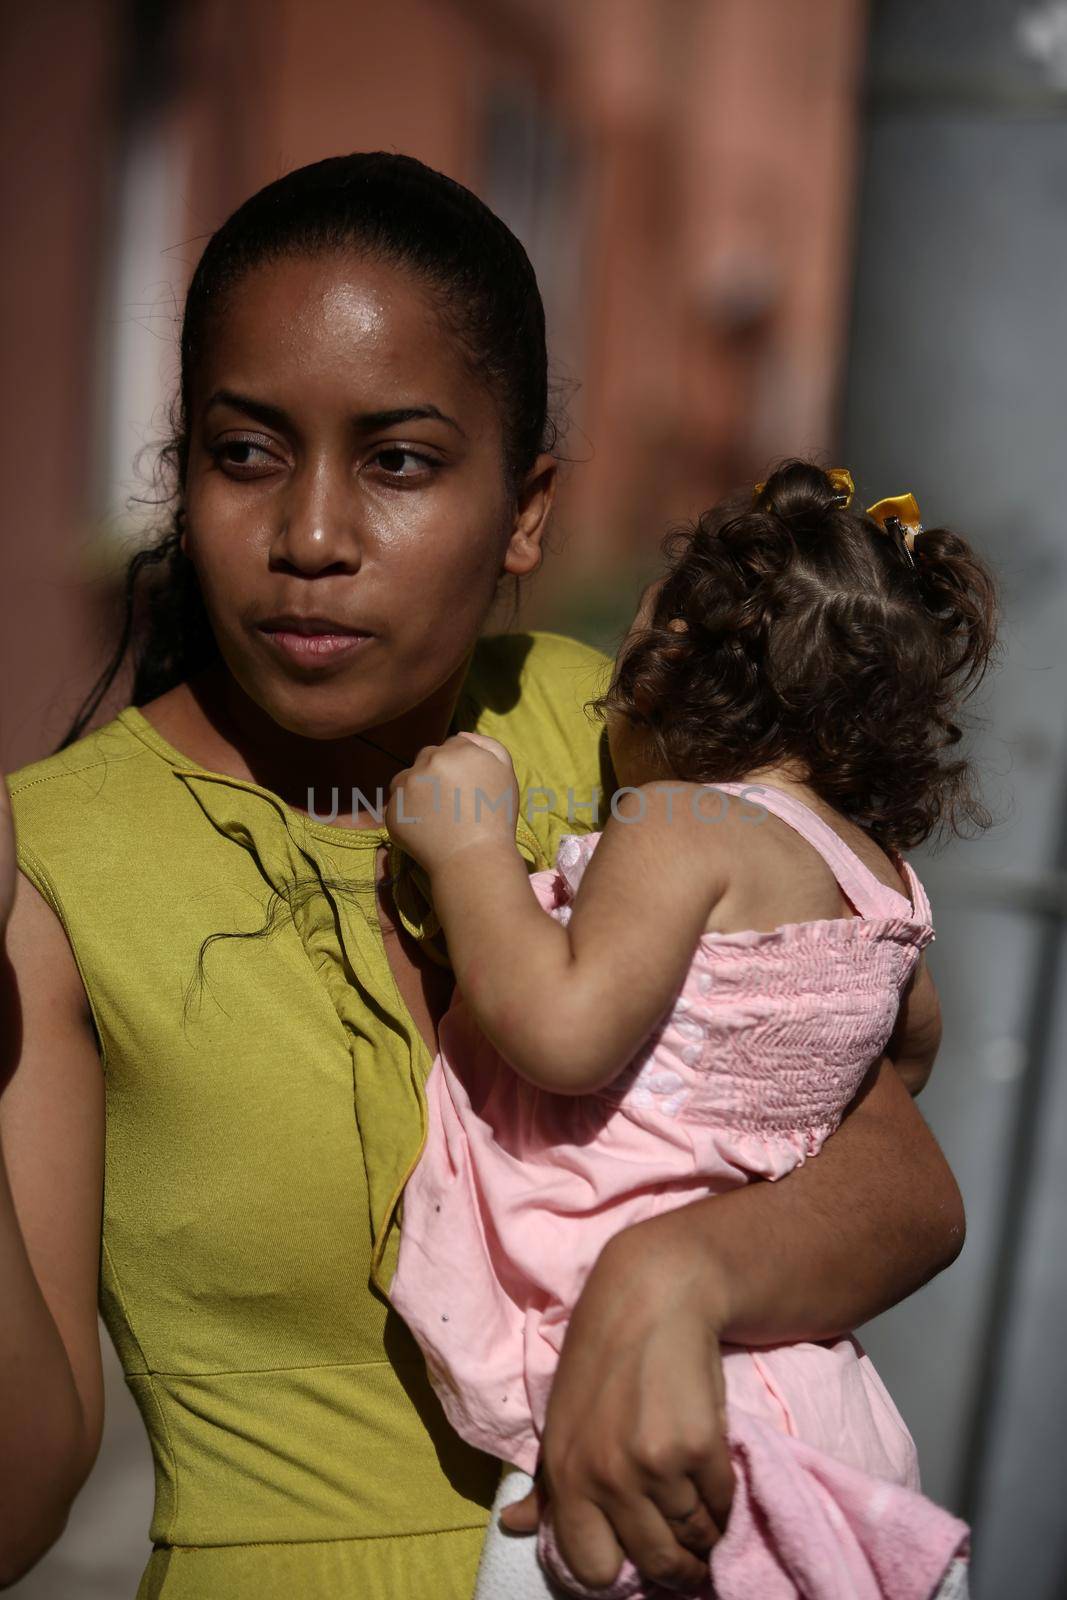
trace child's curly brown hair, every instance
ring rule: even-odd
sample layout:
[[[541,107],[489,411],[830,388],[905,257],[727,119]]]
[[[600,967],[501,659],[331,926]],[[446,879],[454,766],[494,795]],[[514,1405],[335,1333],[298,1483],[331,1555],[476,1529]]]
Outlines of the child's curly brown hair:
[[[765,766],[799,761],[813,789],[890,850],[911,849],[935,832],[986,828],[992,820],[974,790],[971,764],[958,753],[960,704],[976,689],[996,649],[997,591],[991,571],[960,536],[941,528],[925,529],[914,542],[914,566],[903,544],[865,514],[847,509],[826,472],[815,464],[790,459],[773,472],[758,492],[726,501],[684,527],[671,529],[662,547],[670,562],[648,625],[630,639],[618,657],[610,686],[590,707],[621,714],[648,733],[669,773],[686,782],[732,781]],[[680,618],[687,626],[680,633],[667,625]]]

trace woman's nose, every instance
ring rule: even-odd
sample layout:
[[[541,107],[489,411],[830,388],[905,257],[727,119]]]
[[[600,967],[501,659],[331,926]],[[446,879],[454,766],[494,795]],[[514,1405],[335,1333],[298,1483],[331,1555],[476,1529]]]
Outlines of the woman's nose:
[[[361,562],[361,545],[350,483],[339,481],[325,470],[294,480],[271,544],[271,568],[284,567],[307,576],[357,571]]]

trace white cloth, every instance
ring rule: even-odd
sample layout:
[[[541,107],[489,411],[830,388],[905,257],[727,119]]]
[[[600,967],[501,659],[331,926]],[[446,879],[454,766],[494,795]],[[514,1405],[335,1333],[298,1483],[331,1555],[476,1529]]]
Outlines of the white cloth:
[[[506,1462],[503,1469],[483,1547],[473,1600],[568,1600],[566,1592],[553,1584],[543,1570],[538,1560],[536,1534],[513,1534],[499,1525],[498,1514],[501,1508],[525,1497],[533,1487],[533,1476]]]
[[[969,1600],[968,1562],[958,1557],[950,1566],[933,1600]]]

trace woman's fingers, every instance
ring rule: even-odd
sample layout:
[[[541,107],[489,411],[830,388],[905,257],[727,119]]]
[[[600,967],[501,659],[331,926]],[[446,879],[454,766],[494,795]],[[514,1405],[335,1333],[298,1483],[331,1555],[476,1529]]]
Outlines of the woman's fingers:
[[[632,1493],[605,1497],[599,1506],[575,1497],[553,1501],[551,1513],[559,1549],[575,1576],[591,1588],[606,1587],[617,1575],[624,1553],[645,1579],[681,1593],[697,1593],[708,1579],[707,1555],[700,1557],[682,1546],[657,1506],[635,1486]]]
[[[603,1513],[598,1515],[594,1513],[576,1517],[565,1511],[553,1524],[560,1550],[574,1574],[590,1587],[600,1587],[611,1581],[618,1571],[624,1552],[613,1532],[611,1523]],[[634,1548],[661,1551],[662,1557],[646,1556],[665,1575],[658,1581],[700,1585],[707,1576],[706,1552],[719,1536],[707,1514],[706,1506],[700,1505],[702,1523],[691,1522],[684,1532],[674,1523],[658,1525],[646,1515],[644,1536]],[[537,1486],[524,1497],[501,1509],[499,1517],[501,1524],[516,1535],[536,1533],[547,1501]],[[682,1571],[683,1558],[677,1550],[677,1541],[690,1546],[699,1560]],[[705,1542],[704,1522],[713,1530]],[[631,1524],[634,1519],[621,1511],[616,1512]],[[642,1570],[633,1550],[629,1558]],[[575,1548],[568,1554],[568,1545],[574,1542]],[[598,1554],[603,1556],[602,1565],[597,1560]]]
[[[537,1486],[521,1499],[503,1507],[499,1513],[499,1520],[508,1530],[517,1534],[529,1534],[537,1531],[541,1518],[541,1504]]]
[[[716,1539],[726,1532],[735,1486],[734,1473],[724,1428],[698,1465],[691,1468],[691,1474],[702,1502],[716,1531]]]
[[[686,1478],[683,1491],[675,1487],[669,1490],[650,1487],[648,1496],[656,1504],[676,1541],[698,1557],[706,1557],[722,1535],[723,1528],[717,1524],[700,1486],[691,1478]]]
[[[610,1520],[598,1506],[583,1497],[572,1495],[552,1498],[548,1512],[559,1551],[571,1572],[585,1586],[595,1589],[608,1587],[614,1580],[623,1562],[625,1551],[616,1538]]]

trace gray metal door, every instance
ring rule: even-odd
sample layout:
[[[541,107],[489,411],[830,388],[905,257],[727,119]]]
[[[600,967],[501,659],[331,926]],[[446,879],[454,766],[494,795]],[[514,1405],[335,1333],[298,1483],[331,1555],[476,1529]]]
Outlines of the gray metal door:
[[[915,857],[933,899],[938,938],[929,955],[943,996],[946,1030],[942,1057],[921,1103],[960,1179],[968,1209],[968,1241],[958,1264],[912,1301],[865,1329],[864,1340],[918,1439],[927,1491],[975,1523],[974,1594],[981,1600],[1013,1593],[1043,1600],[1067,1594],[1067,1278],[1064,1224],[1067,1219],[1067,923],[1067,8],[1065,3],[1023,5],[1006,0],[886,0],[872,8],[865,158],[859,212],[853,324],[842,420],[843,456],[869,499],[914,489],[927,523],[955,526],[994,561],[1003,581],[1005,662],[983,704],[974,746],[995,825],[982,839]]]

